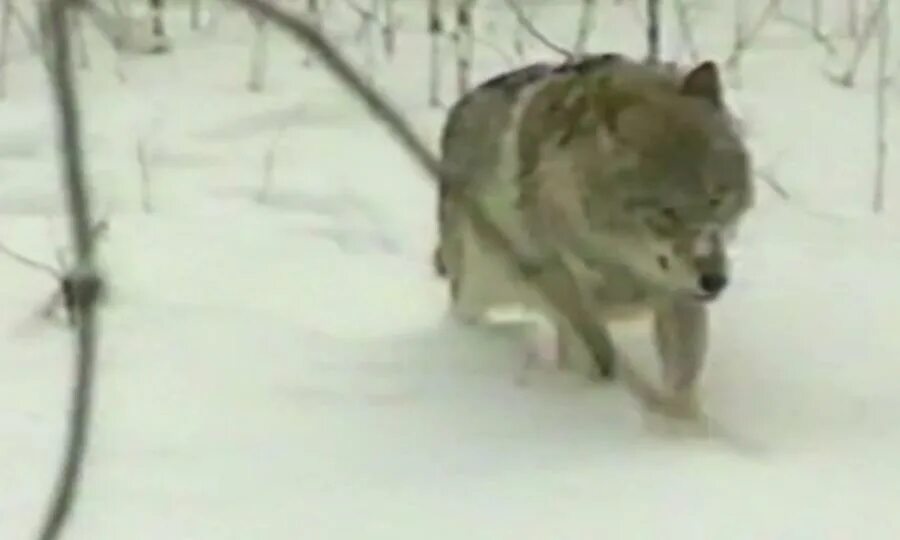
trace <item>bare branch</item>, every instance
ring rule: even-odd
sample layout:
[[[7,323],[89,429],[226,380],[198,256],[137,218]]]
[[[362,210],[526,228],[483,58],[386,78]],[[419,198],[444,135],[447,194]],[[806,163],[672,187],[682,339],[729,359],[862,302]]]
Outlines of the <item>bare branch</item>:
[[[63,163],[64,191],[69,211],[72,240],[76,250],[76,265],[63,279],[63,288],[72,302],[71,313],[77,316],[77,373],[67,427],[67,442],[65,456],[48,512],[40,534],[40,540],[56,540],[64,526],[73,506],[87,444],[96,350],[96,307],[103,283],[94,266],[94,249],[88,196],[85,188],[79,114],[77,106],[77,96],[73,78],[70,38],[66,18],[71,0],[51,0],[47,6],[42,6],[41,17],[45,19],[53,54],[49,61],[55,100],[59,115],[59,145]]]
[[[647,7],[648,19],[646,28],[647,38],[647,58],[649,63],[656,64],[660,62],[660,51],[661,47],[660,40],[660,0],[647,0]]]

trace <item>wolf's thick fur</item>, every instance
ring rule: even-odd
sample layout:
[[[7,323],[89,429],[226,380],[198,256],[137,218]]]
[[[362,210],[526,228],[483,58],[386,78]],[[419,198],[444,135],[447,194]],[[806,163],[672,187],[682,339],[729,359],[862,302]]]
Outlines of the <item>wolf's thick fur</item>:
[[[655,340],[668,396],[681,408],[693,407],[695,388],[707,348],[707,304],[725,288],[728,272],[724,241],[753,202],[749,156],[723,101],[718,69],[707,61],[686,72],[632,61],[620,55],[602,55],[559,66],[536,64],[495,77],[469,92],[451,108],[442,136],[442,161],[446,174],[439,191],[439,244],[435,252],[435,269],[450,281],[453,310],[461,319],[476,322],[490,307],[518,303],[549,316],[557,328],[561,364],[580,370],[612,375],[614,351],[606,326],[609,319],[637,310],[653,312]],[[516,266],[496,252],[464,209],[476,203],[512,242]],[[549,287],[558,310],[541,301],[532,283],[538,274]]]

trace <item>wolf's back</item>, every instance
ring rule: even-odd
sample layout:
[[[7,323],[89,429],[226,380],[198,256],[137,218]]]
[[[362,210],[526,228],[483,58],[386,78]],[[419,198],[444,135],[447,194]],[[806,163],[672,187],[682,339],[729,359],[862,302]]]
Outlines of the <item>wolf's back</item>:
[[[447,182],[462,182],[478,173],[495,166],[499,150],[499,143],[512,118],[512,111],[522,90],[552,71],[552,67],[544,64],[534,64],[517,70],[499,75],[483,83],[466,94],[451,107],[441,137],[441,159],[448,173]]]
[[[444,165],[450,172],[447,181],[452,182],[465,181],[477,172],[484,172],[496,166],[500,150],[499,146],[502,136],[510,127],[516,105],[520,104],[528,89],[545,81],[554,76],[579,75],[608,69],[613,65],[627,62],[624,57],[614,54],[604,54],[587,57],[577,62],[556,65],[538,63],[500,74],[487,80],[468,92],[451,107],[441,135],[441,154]]]
[[[546,81],[557,76],[583,75],[587,73],[608,69],[612,65],[627,60],[613,53],[587,57],[577,62],[556,65],[538,63],[500,74],[480,84],[462,97],[450,108],[440,138],[441,161],[444,174],[439,186],[438,219],[441,231],[447,226],[449,208],[455,196],[474,188],[474,184],[488,182],[501,176],[516,176],[521,166],[517,159],[518,152],[503,145],[511,140],[517,141],[515,110],[529,100],[533,89],[538,88]],[[447,269],[439,246],[434,255],[434,267],[439,275],[446,276]],[[509,170],[501,170],[507,157]]]

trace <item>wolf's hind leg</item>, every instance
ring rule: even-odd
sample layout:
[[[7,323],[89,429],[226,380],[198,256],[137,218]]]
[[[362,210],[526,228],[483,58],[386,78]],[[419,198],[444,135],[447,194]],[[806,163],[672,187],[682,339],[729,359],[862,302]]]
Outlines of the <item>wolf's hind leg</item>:
[[[448,264],[452,310],[453,314],[460,320],[467,323],[479,323],[490,309],[499,305],[518,302],[519,282],[506,266],[506,261],[485,244],[483,239],[479,237],[468,223],[463,223],[453,243],[456,255],[453,266]]]
[[[460,275],[452,276],[450,280],[451,308],[452,313],[457,320],[467,324],[476,324],[482,321],[490,306],[481,293],[478,284],[474,283],[479,277],[468,275],[461,271]]]
[[[676,416],[689,416],[699,413],[696,392],[697,382],[702,369],[707,350],[708,336],[708,320],[707,307],[703,304],[688,298],[680,298],[667,303],[656,310],[654,324],[655,344],[661,360],[663,380],[669,401],[666,405],[667,411]]]

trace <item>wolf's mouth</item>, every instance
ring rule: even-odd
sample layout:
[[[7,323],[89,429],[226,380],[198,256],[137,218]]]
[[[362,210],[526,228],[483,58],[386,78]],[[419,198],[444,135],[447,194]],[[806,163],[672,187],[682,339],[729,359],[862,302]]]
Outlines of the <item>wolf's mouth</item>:
[[[692,295],[695,300],[706,303],[712,302],[720,296],[721,292],[715,292],[711,293],[695,293]]]

